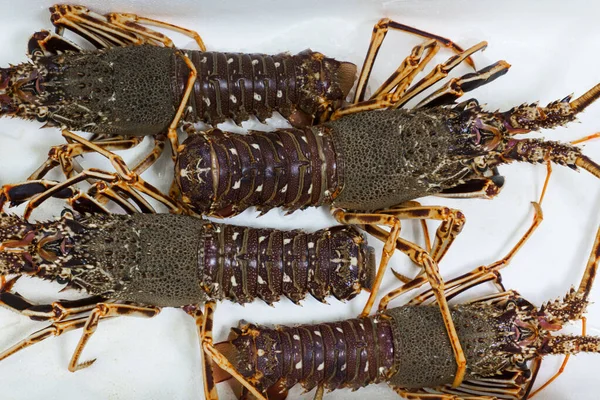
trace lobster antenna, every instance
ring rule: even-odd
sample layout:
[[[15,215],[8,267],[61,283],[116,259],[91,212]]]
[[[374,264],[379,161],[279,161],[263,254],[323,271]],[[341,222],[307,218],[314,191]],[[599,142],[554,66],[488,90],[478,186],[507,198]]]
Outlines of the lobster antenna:
[[[580,155],[576,158],[575,163],[575,165],[587,171],[593,175],[598,178],[600,178],[600,165],[599,165],[586,156],[584,155]]]
[[[582,111],[588,106],[600,97],[600,84],[597,84],[581,96],[570,103],[571,108],[577,113]]]

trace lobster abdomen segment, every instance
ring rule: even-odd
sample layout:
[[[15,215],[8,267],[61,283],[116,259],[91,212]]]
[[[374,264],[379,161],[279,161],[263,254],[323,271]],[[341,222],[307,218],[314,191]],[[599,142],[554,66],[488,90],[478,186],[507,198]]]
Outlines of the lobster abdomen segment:
[[[338,190],[340,182],[335,150],[330,135],[321,135],[311,128],[300,129],[281,129],[274,132],[252,132],[247,135],[225,133],[217,129],[191,136],[183,144],[176,163],[176,179],[181,191],[183,201],[196,213],[227,217],[238,213],[253,205],[265,211],[280,206],[290,210],[331,203],[332,194]]]
[[[238,124],[253,115],[263,121],[277,111],[287,118],[305,125],[319,122],[331,112],[327,107],[337,108],[342,104],[353,84],[356,71],[356,65],[325,57],[319,53],[307,50],[296,55],[284,53],[278,55],[190,51],[186,52],[197,69],[198,77],[194,87],[190,101],[191,113],[196,121],[202,121],[216,124],[231,118]],[[178,60],[177,79],[180,99],[183,92],[189,71],[182,60]]]
[[[242,375],[257,383],[257,388],[263,392],[277,384],[278,388],[286,390],[299,383],[308,391],[320,384],[330,390],[342,387],[359,388],[371,383],[382,382],[394,363],[392,330],[388,320],[369,317],[338,322],[292,327],[279,327],[274,329],[249,325],[242,326],[240,330],[234,330],[238,334],[232,340],[217,345]]]
[[[352,227],[336,227],[311,233],[253,228],[219,224],[204,224],[198,252],[199,278],[210,298],[217,300],[226,298],[239,303],[245,303],[260,298],[269,303],[276,302],[284,295],[297,303],[309,293],[322,302],[326,296],[333,295],[339,299],[351,299],[364,288],[370,288],[374,277],[375,262],[373,249],[367,246],[360,232]]]

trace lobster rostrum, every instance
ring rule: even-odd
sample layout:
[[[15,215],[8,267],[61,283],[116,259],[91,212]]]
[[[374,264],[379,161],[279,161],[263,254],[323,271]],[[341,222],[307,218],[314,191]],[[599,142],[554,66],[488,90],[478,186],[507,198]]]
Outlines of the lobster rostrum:
[[[463,399],[526,399],[544,388],[558,376],[560,372],[531,394],[543,356],[552,355],[570,355],[582,352],[600,353],[600,337],[554,334],[569,322],[582,319],[586,309],[591,288],[598,267],[600,244],[599,229],[585,272],[578,289],[571,289],[564,298],[547,302],[538,308],[513,290],[506,291],[500,281],[500,271],[507,263],[498,263],[478,268],[447,282],[445,294],[450,298],[484,282],[494,282],[500,291],[450,308],[467,361],[465,380],[457,388],[451,385],[455,377],[454,355],[438,308],[431,303],[433,292],[428,290],[410,300],[406,305],[389,309],[383,302],[377,315],[343,321],[286,327],[269,328],[246,323],[232,329],[229,340],[215,345],[220,357],[214,378],[219,382],[234,377],[258,398],[281,399],[287,397],[288,390],[298,383],[307,391],[317,388],[314,399],[321,399],[325,391],[346,387],[354,390],[371,384],[385,382],[403,398],[456,400]],[[400,288],[403,293],[418,287],[426,281],[419,277]]]
[[[102,214],[75,215],[65,210],[61,217],[54,221],[31,223],[17,216],[4,214],[0,215],[0,274],[3,283],[0,289],[0,305],[35,320],[53,322],[50,326],[35,333],[0,354],[0,360],[47,337],[83,327],[84,334],[69,364],[69,370],[74,371],[88,366],[94,361],[78,362],[82,350],[100,320],[121,315],[148,317],[156,316],[162,307],[180,307],[196,319],[201,343],[211,344],[212,315],[215,301],[228,300],[243,304],[259,298],[270,304],[285,296],[297,303],[309,293],[321,301],[330,295],[342,300],[351,299],[363,289],[371,289],[375,266],[374,251],[355,227],[336,227],[309,233],[298,231],[284,231],[219,224],[186,216],[163,214],[108,215]],[[30,276],[59,283],[90,295],[82,300],[55,302],[51,304],[35,304],[10,289],[20,276]],[[17,276],[5,283],[7,275]],[[210,386],[206,392],[208,398],[212,397]]]

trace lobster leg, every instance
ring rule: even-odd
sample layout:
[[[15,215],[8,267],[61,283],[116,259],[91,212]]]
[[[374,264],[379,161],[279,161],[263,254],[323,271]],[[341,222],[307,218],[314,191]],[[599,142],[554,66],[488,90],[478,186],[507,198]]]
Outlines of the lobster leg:
[[[49,304],[34,304],[17,293],[2,291],[0,294],[0,306],[20,314],[36,321],[50,321],[54,322],[63,320],[68,317],[83,313],[88,312],[94,308],[96,304],[104,300],[101,296],[94,296],[80,300],[72,301],[60,301]]]
[[[0,306],[36,321],[48,321],[57,322],[76,315],[88,312],[94,308],[97,303],[105,300],[100,296],[93,296],[83,299],[70,301],[66,300],[54,302],[50,304],[35,304],[30,301],[19,294],[11,291],[13,286],[19,278],[18,276],[7,281],[3,281],[0,287]]]
[[[139,16],[135,14],[127,13],[111,13],[106,15],[109,22],[123,29],[132,31],[141,36],[150,38],[163,43],[166,46],[171,47],[172,43],[169,38],[159,32],[149,29],[138,24],[139,23],[144,23],[148,25],[154,26],[171,30],[178,32],[191,38],[196,42],[201,51],[206,51],[206,47],[200,35],[195,31],[191,30],[172,24],[157,20]],[[169,42],[163,40],[167,39]]]
[[[144,170],[152,164],[160,155],[162,146],[160,143],[160,138],[155,139],[155,149],[131,171],[121,157],[109,151],[97,143],[89,141],[67,130],[63,130],[63,136],[69,141],[76,142],[85,148],[85,152],[95,151],[107,158],[115,168],[116,174],[111,174],[105,173],[105,176],[97,179],[107,182],[113,181],[113,184],[120,188],[123,192],[134,195],[134,193],[128,185],[135,188],[159,201],[172,210],[177,210],[177,207],[158,190],[143,180],[139,175]],[[152,210],[152,207],[146,202],[142,202],[143,206],[145,210]],[[98,191],[103,194],[111,189],[111,187]],[[112,179],[107,179],[108,174],[112,176]],[[142,198],[135,196],[138,200]]]
[[[174,47],[171,39],[159,32],[149,29],[138,24],[142,23],[175,31],[190,37],[196,42],[202,52],[207,50],[199,34],[191,30],[161,21],[138,16],[134,14],[120,13],[111,13],[104,15],[98,14],[82,6],[58,4],[50,8],[52,23],[59,29],[67,28],[89,40],[95,44],[100,42],[100,47],[112,47],[112,45],[145,44],[162,45],[166,47]]]
[[[79,363],[78,361],[86,344],[95,331],[98,325],[100,319],[120,316],[124,315],[150,318],[156,316],[160,311],[160,307],[150,306],[145,306],[122,304],[99,303],[88,317],[83,328],[83,333],[70,361],[68,369],[72,372],[88,367],[96,360],[94,359]]]
[[[78,198],[89,200],[94,204],[94,200],[74,189],[69,188],[73,185],[84,180],[93,179],[103,180],[109,182],[116,182],[120,190],[131,196],[138,205],[143,205],[143,212],[152,212],[153,208],[146,200],[133,190],[134,187],[139,190],[150,195],[162,196],[159,191],[138,177],[133,184],[122,183],[121,180],[117,174],[108,174],[100,170],[94,169],[85,170],[62,183],[54,183],[50,188],[35,196],[29,196],[31,199],[24,212],[24,218],[28,219],[34,209],[50,197],[57,197],[65,189],[69,190],[72,194],[69,198],[69,203]],[[167,199],[161,199],[166,204],[170,204],[177,207]],[[100,204],[95,202],[104,212],[109,212]],[[27,182],[21,185],[28,186]],[[1,199],[0,197],[0,205],[2,205]]]
[[[45,30],[42,30],[33,34],[28,43],[28,55],[33,59],[43,56],[55,55],[69,51],[74,52],[80,52],[82,49],[76,44],[61,36]]]
[[[201,341],[201,351],[203,358],[207,356],[224,371],[228,373],[237,380],[258,400],[267,400],[248,380],[239,373],[231,363],[216,347],[213,342],[212,331],[214,310],[215,306],[213,302],[207,302],[205,305],[205,310],[202,322],[202,326],[197,325],[200,333]],[[212,374],[212,368],[204,363],[205,379],[205,394],[207,399],[213,400],[217,400],[218,398],[214,384],[214,380],[212,376],[207,379],[206,375],[209,370]],[[197,323],[198,325],[198,318],[196,318]]]
[[[27,180],[37,180],[41,179],[50,171],[57,166],[60,165],[66,178],[72,177],[74,169],[73,160],[76,157],[91,152],[95,152],[95,150],[84,144],[80,143],[75,143],[71,138],[64,135],[62,136],[66,138],[68,143],[63,145],[53,146],[48,153],[48,158],[42,165],[27,178]],[[107,151],[122,150],[130,149],[142,142],[143,137],[134,137],[132,138],[118,138],[100,142],[90,142]]]
[[[364,100],[366,88],[366,84],[370,76],[375,59],[385,37],[390,29],[406,32],[422,37],[432,39],[445,47],[450,48],[457,53],[461,53],[463,49],[448,39],[443,37],[402,24],[384,17],[376,23],[374,27],[372,36],[358,81],[354,102],[359,102]],[[466,62],[474,68],[474,63],[470,56]]]
[[[487,46],[487,42],[482,42],[452,57],[442,64],[437,65],[431,72],[405,92],[401,92],[397,91],[381,93],[376,97],[340,108],[332,116],[332,120],[339,119],[345,115],[354,114],[359,112],[393,107],[394,108],[399,108],[415,96],[447,76],[449,72],[459,65],[477,51],[483,50]]]
[[[403,93],[413,80],[416,75],[420,73],[436,54],[439,50],[439,43],[434,40],[429,40],[422,44],[415,46],[411,52],[400,65],[372,95],[370,99],[376,98],[382,93],[395,92],[399,92]],[[423,58],[424,51],[428,51],[427,52]],[[359,101],[365,101],[363,99]]]
[[[466,369],[466,359],[460,344],[447,302],[444,296],[444,284],[435,261],[429,254],[419,247],[409,242],[405,242],[407,248],[403,251],[411,257],[415,262],[423,267],[438,301],[442,315],[457,364],[457,370],[453,386],[457,386],[462,382]],[[376,214],[358,214],[346,213],[339,209],[334,211],[334,216],[339,222],[347,224],[383,225],[390,226],[391,230],[385,243],[377,275],[368,301],[361,316],[368,315],[372,306],[383,276],[386,266],[398,243],[400,228],[400,218],[395,215],[389,215],[384,213]]]
[[[85,324],[88,318],[89,317],[80,317],[69,320],[55,322],[45,328],[33,333],[26,338],[0,353],[0,361],[3,360],[19,351],[31,346],[42,341],[43,340],[52,336],[58,336],[66,332],[82,328]]]
[[[415,108],[424,107],[432,107],[442,105],[448,105],[454,103],[454,101],[462,96],[466,92],[471,91],[479,87],[489,83],[501,76],[507,73],[511,65],[504,61],[499,61],[473,73],[466,74],[459,78],[453,78],[447,81],[445,85],[418,103]]]
[[[195,319],[199,340],[200,338],[200,348],[201,362],[203,370],[204,394],[205,399],[214,400],[218,399],[216,388],[212,371],[212,367],[205,354],[203,347],[204,338],[209,336],[212,344],[212,315],[214,312],[215,304],[211,302],[211,304],[206,303],[204,314],[197,306],[184,308],[185,311]],[[206,316],[211,313],[210,317]],[[206,325],[210,323],[210,327]]]

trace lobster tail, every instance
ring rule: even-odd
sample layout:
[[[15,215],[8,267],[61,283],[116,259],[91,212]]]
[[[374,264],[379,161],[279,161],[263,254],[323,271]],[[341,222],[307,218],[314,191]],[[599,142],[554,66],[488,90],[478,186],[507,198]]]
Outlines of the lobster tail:
[[[341,300],[350,299],[360,292],[363,288],[370,289],[374,278],[375,268],[374,250],[367,246],[362,234],[354,227],[336,227],[311,233],[262,229],[216,224],[206,224],[203,229],[203,245],[199,250],[199,262],[202,281],[211,297],[217,299],[228,299],[241,303],[249,302],[258,297],[269,303],[278,301],[283,295],[298,303],[309,293],[322,302],[330,294]]]
[[[328,323],[290,327],[266,328],[253,325],[244,325],[237,329],[232,330],[232,339],[217,346],[242,375],[255,384],[259,391],[264,392],[275,385],[281,390],[286,391],[298,382],[308,391],[318,385],[330,390],[342,387],[359,388],[371,383],[383,381],[393,364],[393,352],[384,349],[393,350],[392,331],[388,320],[371,317]],[[219,379],[223,378],[224,374],[217,374]]]

